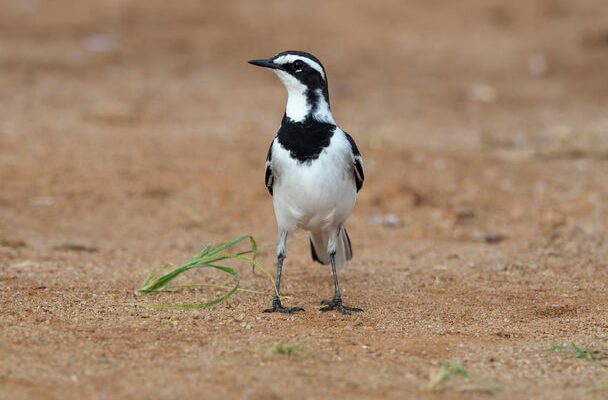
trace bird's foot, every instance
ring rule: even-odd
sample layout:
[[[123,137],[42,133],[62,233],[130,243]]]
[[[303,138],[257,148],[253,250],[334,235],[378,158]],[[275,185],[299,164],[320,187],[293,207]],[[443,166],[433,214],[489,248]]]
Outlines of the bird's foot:
[[[268,313],[273,312],[278,312],[290,314],[302,311],[306,311],[303,308],[299,307],[286,307],[282,305],[279,297],[275,296],[272,303],[272,307],[264,310],[264,312]]]
[[[340,313],[345,314],[351,314],[351,312],[359,312],[364,311],[360,308],[356,307],[348,307],[343,305],[341,298],[335,298],[331,300],[324,300],[320,303],[326,306],[319,309],[321,311],[325,312],[337,309]]]

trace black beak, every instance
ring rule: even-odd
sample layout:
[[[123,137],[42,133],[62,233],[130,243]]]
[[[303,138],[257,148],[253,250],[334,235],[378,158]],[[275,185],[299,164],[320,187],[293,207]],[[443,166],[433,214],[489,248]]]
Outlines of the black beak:
[[[275,64],[272,59],[255,59],[257,60],[252,60],[248,61],[248,63],[256,66],[274,69],[283,69],[283,67],[279,64]]]

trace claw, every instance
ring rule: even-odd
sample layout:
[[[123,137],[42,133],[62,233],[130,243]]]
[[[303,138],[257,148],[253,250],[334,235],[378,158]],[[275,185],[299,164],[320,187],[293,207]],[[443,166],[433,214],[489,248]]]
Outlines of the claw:
[[[282,307],[274,307],[262,310],[266,313],[276,312],[287,313],[289,314],[302,311],[306,311],[303,308],[299,307],[286,307],[280,306]]]
[[[326,306],[321,308],[320,307],[320,311],[325,312],[337,309],[341,314],[351,314],[351,312],[359,312],[363,311],[360,307],[348,307],[343,305],[341,298],[335,298],[332,300],[324,300],[320,303]]]
[[[306,311],[303,308],[299,307],[286,307],[282,305],[279,298],[275,297],[274,299],[273,297],[272,307],[267,309],[263,310],[265,313],[278,312],[290,314],[302,311]]]

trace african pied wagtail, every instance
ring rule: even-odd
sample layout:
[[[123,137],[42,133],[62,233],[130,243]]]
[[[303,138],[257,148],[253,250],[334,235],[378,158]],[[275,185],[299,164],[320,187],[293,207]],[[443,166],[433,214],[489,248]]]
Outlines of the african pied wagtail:
[[[343,306],[336,268],[343,267],[352,257],[351,243],[344,224],[354,208],[357,193],[364,181],[363,160],[352,137],[338,127],[330,111],[327,79],[324,68],[318,59],[309,53],[298,51],[285,51],[269,59],[250,60],[249,64],[272,69],[283,83],[288,93],[286,109],[280,128],[268,151],[265,174],[265,185],[272,196],[278,228],[276,291],[271,308],[264,311],[290,313],[305,310],[299,307],[285,307],[280,302],[280,281],[283,262],[286,256],[286,242],[288,234],[299,228],[309,231],[312,259],[323,264],[331,263],[335,292],[333,300],[323,300],[321,311],[337,310],[345,315],[362,309]]]

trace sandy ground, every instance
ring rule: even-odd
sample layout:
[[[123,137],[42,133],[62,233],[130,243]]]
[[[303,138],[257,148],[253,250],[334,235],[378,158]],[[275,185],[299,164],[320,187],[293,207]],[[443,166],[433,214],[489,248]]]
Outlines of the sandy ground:
[[[0,399],[236,398],[257,399],[463,398],[544,399],[605,398],[608,394],[607,238],[608,212],[608,7],[604,0],[333,2],[68,1],[4,0],[0,10]],[[241,265],[242,287],[268,294],[242,292],[219,306],[204,310],[150,310],[133,293],[152,266],[188,259],[201,245],[251,233],[263,244],[272,244],[276,236],[271,201],[263,186],[263,161],[284,109],[285,93],[273,74],[248,66],[245,61],[292,48],[311,51],[322,59],[328,71],[334,116],[359,144],[366,161],[366,182],[348,226],[356,256],[341,277],[345,300],[366,310],[351,316],[317,312],[320,300],[332,294],[330,271],[311,262],[305,234],[291,238],[284,276],[285,304],[304,306],[306,313],[288,316],[260,312],[270,304],[270,282]],[[214,292],[197,290],[144,300],[193,301],[213,297]],[[438,372],[446,361],[463,368],[470,378],[455,376],[437,384]],[[192,281],[230,283],[218,274],[192,274]],[[259,260],[274,269],[274,249],[266,247]],[[275,354],[278,344],[296,347],[292,355]],[[554,350],[560,344],[580,346],[582,359],[571,347]]]

